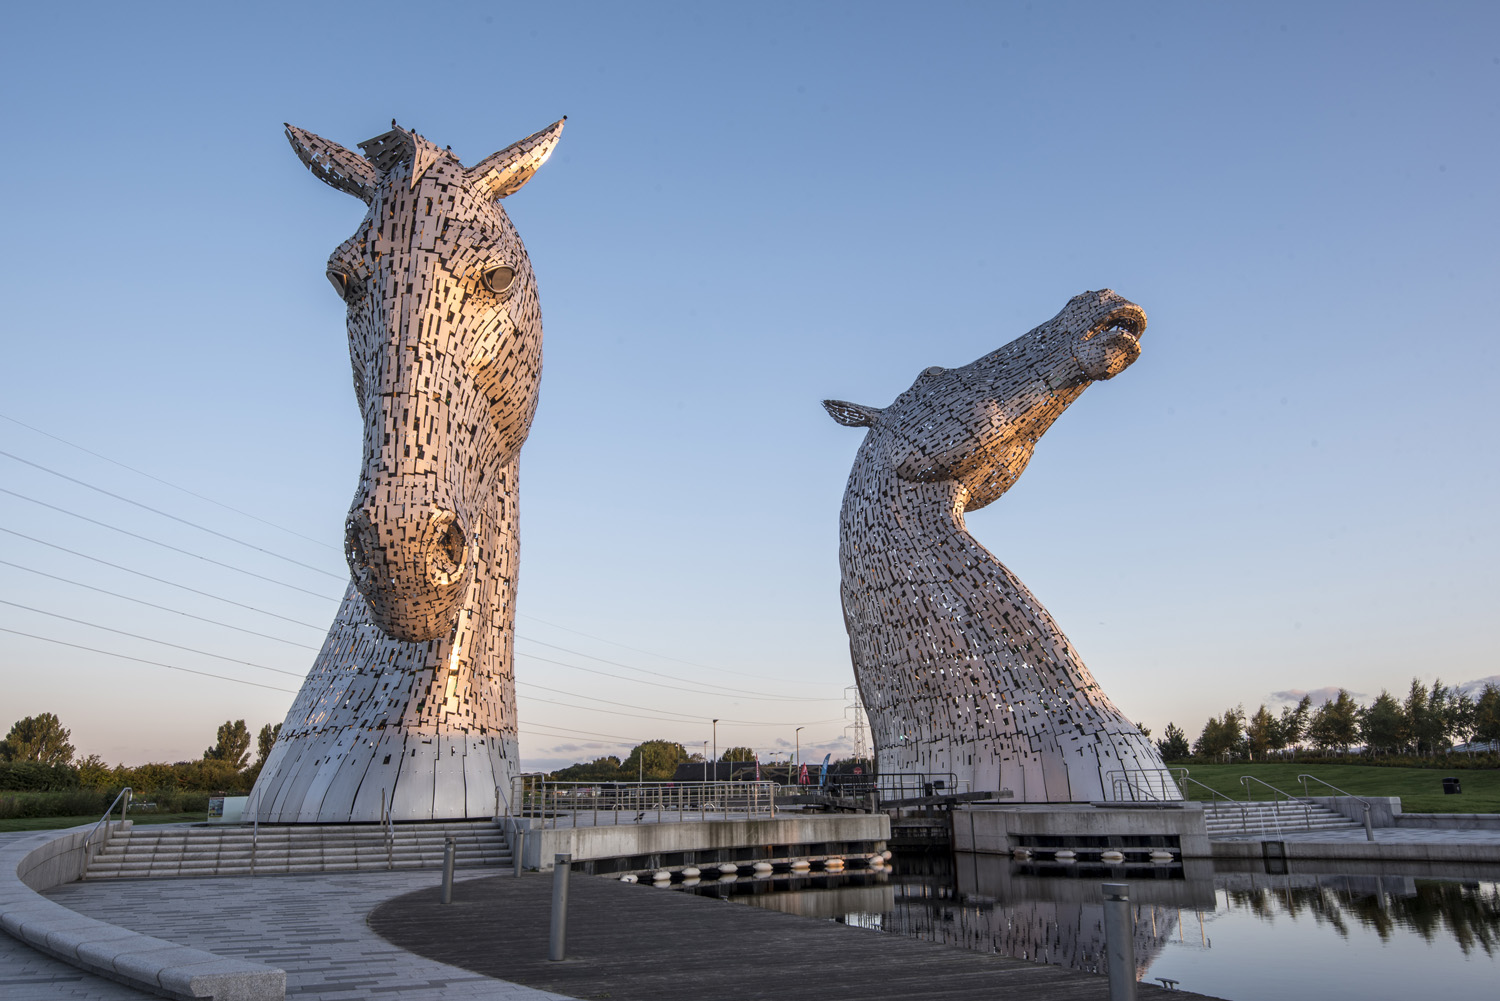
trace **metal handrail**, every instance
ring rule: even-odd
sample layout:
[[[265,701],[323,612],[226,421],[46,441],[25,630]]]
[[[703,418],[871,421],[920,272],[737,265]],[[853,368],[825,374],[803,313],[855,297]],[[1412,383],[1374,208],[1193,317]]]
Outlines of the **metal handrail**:
[[[1373,842],[1372,804],[1363,798],[1349,793],[1311,774],[1299,774],[1298,779],[1302,785],[1305,797],[1311,799],[1307,786],[1307,780],[1312,780],[1344,796],[1357,801],[1362,805],[1364,813],[1364,823],[1367,841]]]
[[[599,826],[601,815],[608,824],[640,822],[653,813],[657,823],[676,815],[675,820],[707,819],[709,814],[776,817],[775,793],[778,785],[770,781],[668,782],[557,782],[540,775],[515,776],[519,787],[510,804],[518,818],[536,818],[537,826],[556,828],[563,817],[575,823],[587,815],[592,826]]]
[[[1240,809],[1242,820],[1241,827],[1248,832],[1248,816],[1245,804],[1240,802],[1197,780],[1190,778],[1187,767],[1182,767],[1179,783],[1191,783],[1209,792],[1211,796],[1220,798]],[[1186,785],[1180,786],[1186,794]]]
[[[1310,809],[1310,804],[1254,776],[1246,775],[1240,777],[1240,783],[1247,791],[1247,802],[1253,802],[1253,791],[1249,783],[1255,782],[1285,797],[1289,803],[1296,802],[1303,806],[1305,818],[1305,828],[1311,831],[1312,823]],[[1280,811],[1279,804],[1273,796],[1271,803],[1273,807],[1273,819],[1279,835],[1280,832]]]
[[[117,803],[121,804],[120,824],[124,823],[133,791],[131,787],[124,787],[116,796],[84,841],[82,847],[86,851],[101,826],[106,824]],[[105,831],[105,841],[107,842],[109,830],[106,826]]]
[[[1129,802],[1170,802],[1182,799],[1181,788],[1172,790],[1177,796],[1168,795],[1167,784],[1172,781],[1170,768],[1136,768],[1122,767],[1105,772],[1105,778],[1111,781],[1111,789],[1115,800],[1122,800],[1126,798],[1119,795],[1122,785],[1130,792]],[[1151,778],[1155,777],[1155,784],[1161,787],[1159,796]],[[1143,776],[1142,785],[1132,776]],[[1160,780],[1163,775],[1167,776],[1166,782]]]

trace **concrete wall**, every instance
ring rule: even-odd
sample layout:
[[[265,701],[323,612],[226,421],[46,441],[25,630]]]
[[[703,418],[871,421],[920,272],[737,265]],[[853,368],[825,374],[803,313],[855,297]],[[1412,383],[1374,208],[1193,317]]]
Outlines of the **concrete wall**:
[[[890,819],[884,814],[823,814],[799,817],[747,820],[717,820],[609,825],[598,827],[541,828],[538,820],[523,819],[517,822],[524,833],[523,864],[527,869],[552,869],[554,854],[571,853],[575,862],[691,852],[697,854],[751,848],[765,849],[769,858],[773,848],[863,842],[872,850],[882,850],[890,836]]]
[[[63,832],[47,831],[0,846],[0,929],[30,946],[81,969],[169,998],[227,1001],[285,1001],[285,972],[262,964],[232,959],[147,936],[79,914],[41,895],[41,891],[81,878],[89,851],[83,847],[94,825],[86,825]]]
[[[1394,827],[1401,828],[1464,830],[1500,830],[1500,814],[1491,814],[1471,813],[1413,814],[1401,813],[1395,819]]]
[[[1371,796],[1359,797],[1345,796],[1323,797],[1305,797],[1308,801],[1325,807],[1360,824],[1364,823],[1364,808],[1361,800],[1370,803],[1371,824],[1375,827],[1389,827],[1398,826],[1398,819],[1402,813],[1400,797],[1379,797]]]
[[[1183,857],[1210,857],[1210,849],[1201,803],[1185,803],[1175,807],[1149,809],[1081,804],[1019,804],[1012,806],[965,806],[953,814],[953,847],[956,852],[1007,854],[1017,845],[1017,836],[1067,837],[1079,847],[1103,843],[1109,837],[1152,837],[1177,838],[1176,850]]]

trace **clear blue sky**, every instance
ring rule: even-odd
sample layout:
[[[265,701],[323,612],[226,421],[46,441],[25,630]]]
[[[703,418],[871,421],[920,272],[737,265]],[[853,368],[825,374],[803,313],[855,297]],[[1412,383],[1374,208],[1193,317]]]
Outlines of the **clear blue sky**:
[[[310,178],[280,135],[285,120],[353,146],[399,120],[472,162],[567,113],[558,153],[508,206],[539,274],[547,342],[541,407],[522,461],[521,712],[527,763],[562,764],[658,735],[700,747],[713,716],[767,725],[720,724],[718,743],[784,749],[801,723],[804,754],[843,750],[842,694],[852,681],[838,600],[837,511],[859,436],[822,413],[824,396],[884,406],[927,365],[962,365],[1050,317],[1076,292],[1109,286],[1144,306],[1151,320],[1138,364],[1094,388],[1048,433],[1020,484],[969,526],[1046,603],[1121,708],[1156,729],[1290,691],[1343,686],[1368,697],[1419,676],[1459,683],[1496,675],[1497,169],[1500,145],[1500,9],[1493,4],[565,4],[27,5],[10,10],[0,50],[9,200],[0,256],[6,383],[0,413],[300,534],[290,535],[1,420],[3,451],[306,564],[308,570],[0,456],[1,506],[0,543],[0,627],[274,686],[249,688],[0,632],[0,720],[55,710],[83,751],[129,762],[197,757],[225,717],[280,721],[342,591],[341,523],[357,478],[360,441],[338,301],[322,274],[327,253],[354,230],[364,207]],[[686,694],[585,655],[763,696]],[[43,541],[253,606],[241,609],[44,546]],[[269,639],[125,601],[34,570],[267,634]],[[187,550],[187,556],[36,505],[36,499]],[[216,658],[99,630],[98,624],[214,654]]]

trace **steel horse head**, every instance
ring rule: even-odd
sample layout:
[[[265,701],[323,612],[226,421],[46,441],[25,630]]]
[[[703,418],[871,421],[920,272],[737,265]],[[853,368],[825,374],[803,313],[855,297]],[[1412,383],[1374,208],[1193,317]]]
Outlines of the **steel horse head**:
[[[362,473],[346,522],[345,547],[352,578],[339,613],[256,782],[249,813],[262,821],[321,822],[489,817],[518,767],[513,666],[513,629],[518,558],[518,459],[537,405],[543,339],[537,290],[528,254],[499,201],[519,190],[548,158],[564,126],[562,120],[468,167],[417,133],[397,127],[361,145],[363,155],[288,124],[287,136],[301,160],[319,180],[368,204],[362,224],[328,259],[327,276],[345,303],[353,383],[364,426]]]
[[[449,632],[476,563],[475,549],[500,513],[486,511],[488,497],[514,503],[514,484],[506,476],[526,437],[538,402],[542,332],[535,279],[524,246],[499,201],[521,188],[549,156],[563,128],[561,121],[467,168],[450,152],[401,127],[361,144],[365,157],[290,125],[286,132],[299,157],[320,180],[363,199],[370,207],[357,232],[332,252],[327,277],[348,306],[348,331],[354,386],[364,423],[364,461],[361,479],[346,524],[346,553],[354,581],[382,630],[399,639],[421,642]]]

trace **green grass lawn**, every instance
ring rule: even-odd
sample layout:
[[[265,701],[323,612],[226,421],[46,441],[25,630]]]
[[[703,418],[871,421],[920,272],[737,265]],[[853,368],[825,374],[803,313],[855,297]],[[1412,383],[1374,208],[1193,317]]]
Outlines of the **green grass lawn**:
[[[0,819],[0,832],[15,832],[41,830],[64,829],[90,823],[98,823],[100,816],[87,816],[39,818],[18,818]],[[130,814],[129,818],[137,824],[157,824],[207,821],[206,814],[199,812],[193,813],[152,813]],[[114,816],[118,820],[118,812]]]
[[[1303,789],[1296,776],[1303,773],[1314,775],[1355,795],[1400,796],[1404,813],[1500,813],[1500,769],[1451,770],[1371,766],[1367,765],[1318,763],[1306,764],[1279,762],[1229,765],[1187,764],[1190,777],[1234,799],[1245,800],[1246,792],[1239,779],[1247,774],[1295,795],[1301,795]],[[1458,795],[1444,795],[1441,780],[1448,775],[1459,778],[1463,791]],[[1187,795],[1192,799],[1209,799],[1208,793],[1188,783]],[[1267,799],[1270,792],[1252,782],[1255,800]],[[1320,792],[1316,783],[1308,782],[1310,795],[1336,795],[1325,789]]]

